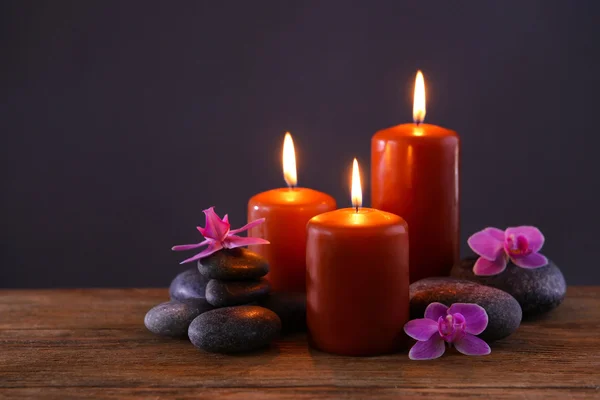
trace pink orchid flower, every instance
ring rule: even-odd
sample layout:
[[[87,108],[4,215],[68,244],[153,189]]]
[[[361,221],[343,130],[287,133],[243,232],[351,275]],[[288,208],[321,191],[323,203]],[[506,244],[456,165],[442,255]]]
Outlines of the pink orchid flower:
[[[487,276],[495,275],[504,271],[508,263],[509,259],[516,265],[520,267],[530,269],[542,267],[548,264],[548,259],[538,252],[543,246],[545,239],[538,228],[531,226],[519,226],[505,229],[506,231],[490,227],[474,234],[468,239],[468,243],[472,250],[480,256],[473,268],[474,275]]]
[[[229,249],[251,245],[269,244],[269,241],[261,238],[236,236],[236,234],[247,230],[264,222],[264,218],[259,219],[251,222],[239,229],[230,230],[230,226],[227,214],[221,220],[214,210],[214,206],[203,211],[206,217],[206,227],[197,227],[198,231],[204,236],[205,240],[196,244],[178,245],[171,248],[175,251],[183,251],[201,247],[207,245],[208,247],[194,256],[181,262],[182,264],[194,261],[208,256],[222,249]]]
[[[425,311],[425,318],[412,320],[405,324],[403,331],[418,342],[409,350],[409,359],[414,360],[429,360],[438,358],[444,354],[446,348],[445,343],[455,347],[461,353],[467,355],[487,355],[491,353],[491,349],[486,342],[475,336],[482,333],[488,325],[488,316],[485,310],[477,304],[465,303],[456,303],[448,307],[443,304],[435,302],[428,305]]]

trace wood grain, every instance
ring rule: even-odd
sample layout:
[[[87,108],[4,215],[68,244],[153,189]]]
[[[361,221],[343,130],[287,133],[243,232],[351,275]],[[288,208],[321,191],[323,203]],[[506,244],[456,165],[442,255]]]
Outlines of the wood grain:
[[[283,338],[268,350],[251,354],[231,356],[204,353],[193,347],[188,341],[158,338],[143,327],[143,316],[150,307],[168,298],[166,289],[25,290],[0,291],[0,398],[172,398],[192,398],[207,397],[273,399],[301,398],[392,398],[430,395],[441,398],[461,397],[468,398],[600,398],[600,287],[570,287],[564,304],[554,311],[533,321],[526,321],[513,336],[492,345],[492,355],[484,357],[467,357],[451,351],[437,361],[423,362],[410,361],[405,353],[374,358],[354,358],[334,356],[310,349],[303,334]]]

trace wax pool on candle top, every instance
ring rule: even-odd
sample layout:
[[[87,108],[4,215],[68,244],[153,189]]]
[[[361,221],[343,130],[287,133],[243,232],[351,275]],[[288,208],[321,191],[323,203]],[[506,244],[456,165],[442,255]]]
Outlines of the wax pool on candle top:
[[[427,277],[448,275],[451,268],[459,259],[459,137],[454,131],[430,124],[416,123],[395,126],[378,132],[372,137],[371,156],[371,195],[373,207],[400,215],[407,221],[410,232],[410,276],[411,282]],[[424,94],[422,95],[423,109],[415,107],[414,114],[417,122],[425,117]],[[420,98],[415,88],[415,102]]]

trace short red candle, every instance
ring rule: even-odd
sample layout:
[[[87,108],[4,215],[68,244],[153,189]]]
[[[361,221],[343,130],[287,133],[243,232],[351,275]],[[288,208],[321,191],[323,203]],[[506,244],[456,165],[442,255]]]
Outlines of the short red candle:
[[[410,233],[410,278],[411,282],[427,277],[448,275],[451,268],[459,259],[459,138],[456,132],[438,126],[420,123],[397,125],[378,132],[372,137],[371,170],[372,174],[371,197],[373,207],[400,215],[407,220]],[[421,122],[425,114],[424,85],[419,95],[419,78],[415,90],[415,121]],[[422,109],[416,104],[422,94]]]
[[[249,249],[265,257],[269,263],[270,270],[266,277],[271,285],[271,289],[275,291],[294,292],[305,292],[306,284],[306,224],[313,216],[336,209],[336,202],[332,197],[324,193],[306,188],[291,187],[271,190],[253,196],[248,203],[248,222],[265,217],[265,222],[249,231],[249,236],[263,238],[270,241],[270,245],[256,246],[250,246]],[[283,174],[290,185],[296,185],[295,159],[288,168],[293,167],[293,171],[288,170]],[[289,145],[287,153],[288,160],[283,165],[290,164],[289,157],[293,157],[293,143],[288,133],[285,142]],[[284,157],[287,151],[284,145]]]
[[[409,318],[408,234],[406,222],[400,216],[370,208],[346,208],[317,215],[309,221],[306,255],[307,275],[307,321],[311,344],[319,350],[343,355],[364,356],[391,353],[403,347],[404,343],[403,327]]]

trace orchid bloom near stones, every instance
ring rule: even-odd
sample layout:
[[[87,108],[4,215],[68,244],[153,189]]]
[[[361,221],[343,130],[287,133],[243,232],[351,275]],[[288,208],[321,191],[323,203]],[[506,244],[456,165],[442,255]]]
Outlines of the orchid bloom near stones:
[[[409,350],[409,359],[414,360],[429,360],[438,358],[444,354],[446,348],[445,343],[452,345],[460,352],[466,355],[488,355],[492,351],[486,342],[475,336],[482,333],[488,325],[488,316],[484,308],[476,304],[466,303],[456,303],[448,307],[443,304],[435,302],[428,305],[425,311],[425,318],[412,320],[404,326],[405,333],[418,342]]]
[[[538,253],[546,240],[538,228],[531,226],[520,226],[505,229],[506,231],[490,227],[474,234],[468,239],[468,243],[472,250],[480,256],[473,268],[474,275],[485,276],[489,276],[498,274],[504,271],[508,263],[509,259],[516,265],[522,268],[532,269],[542,267],[548,264],[548,259],[544,256]]]
[[[262,218],[251,222],[239,229],[230,230],[230,225],[228,219],[228,215],[225,215],[222,220],[214,211],[214,206],[203,211],[206,217],[206,227],[197,227],[198,231],[204,236],[205,240],[199,243],[184,245],[178,245],[171,248],[175,251],[183,251],[198,248],[204,246],[209,246],[194,256],[181,262],[182,264],[194,261],[208,256],[222,249],[229,249],[251,245],[269,244],[269,241],[261,238],[236,236],[236,234],[247,230],[263,223],[266,219]]]

